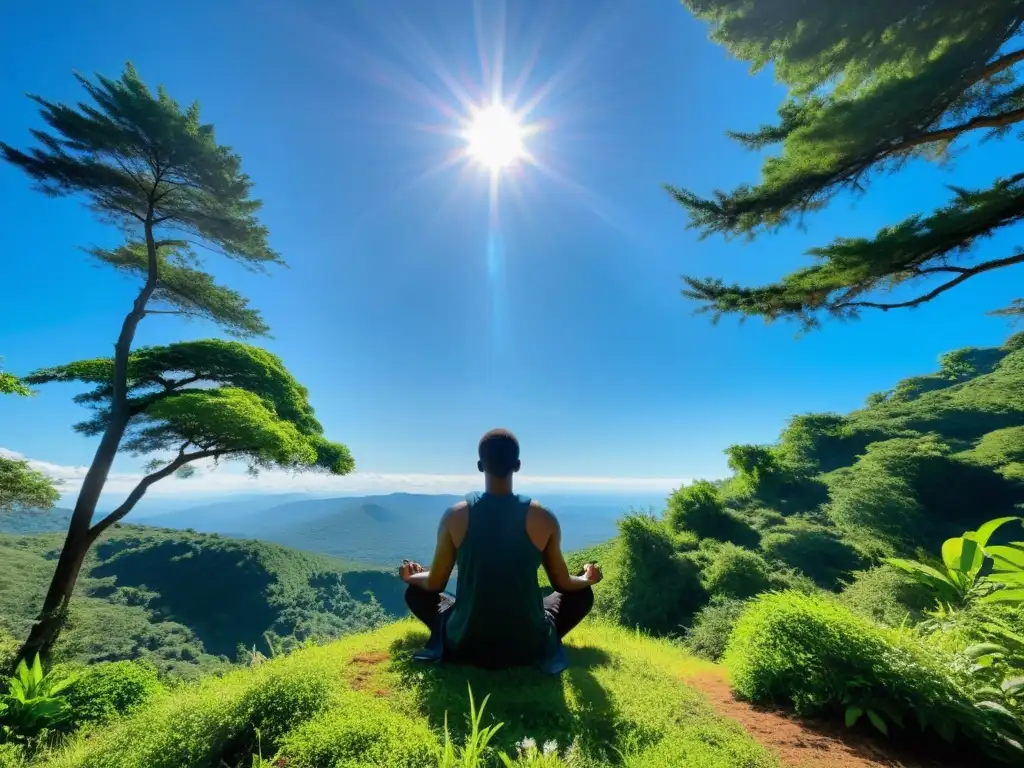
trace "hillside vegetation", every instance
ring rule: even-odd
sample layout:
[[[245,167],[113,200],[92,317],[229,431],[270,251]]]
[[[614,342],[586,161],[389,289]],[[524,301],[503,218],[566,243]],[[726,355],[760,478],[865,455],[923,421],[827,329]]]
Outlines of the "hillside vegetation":
[[[850,604],[896,623],[906,615],[917,616],[933,602],[921,590],[883,565],[884,557],[936,553],[944,540],[1015,510],[1024,500],[1024,334],[1015,334],[998,348],[966,348],[942,355],[938,372],[900,381],[890,391],[869,396],[867,407],[849,414],[808,414],[793,416],[774,445],[735,445],[726,450],[733,475],[724,481],[699,481],[670,495],[663,515],[630,515],[620,522],[615,544],[603,552],[609,586],[598,599],[598,610],[611,618],[661,634],[685,635],[702,609],[724,616],[730,604],[772,589],[821,590],[843,594]]]
[[[222,667],[238,659],[240,645],[267,654],[309,638],[323,639],[372,628],[405,611],[399,582],[391,574],[324,556],[292,550],[265,542],[226,539],[216,536],[127,525],[115,527],[98,541],[87,559],[81,586],[71,604],[70,621],[57,649],[57,658],[86,662],[122,659],[149,659],[161,670],[187,676]],[[19,638],[25,637],[52,571],[62,538],[59,534],[17,535],[0,535],[0,628]]]

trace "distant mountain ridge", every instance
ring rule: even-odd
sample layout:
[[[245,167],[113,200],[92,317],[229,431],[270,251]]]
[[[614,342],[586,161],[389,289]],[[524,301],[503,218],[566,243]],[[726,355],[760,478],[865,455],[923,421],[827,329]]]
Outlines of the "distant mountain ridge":
[[[458,495],[396,494],[299,500],[250,510],[235,509],[235,514],[226,514],[231,501],[196,509],[150,517],[144,522],[172,528],[189,528],[203,532],[214,532],[235,537],[260,539],[299,549],[381,566],[393,566],[404,558],[430,561],[433,550],[438,520],[445,509],[465,497]],[[553,508],[563,527],[563,545],[567,551],[591,546],[615,536],[615,521],[627,508],[620,498],[581,495],[548,495],[542,500]],[[654,499],[646,498],[637,503],[653,503]],[[211,508],[216,514],[206,514]]]
[[[396,493],[353,497],[313,498],[303,494],[244,495],[193,506],[177,511],[130,518],[127,522],[143,526],[217,534],[238,539],[267,541],[303,550],[382,567],[394,567],[402,558],[429,560],[433,550],[438,520],[445,509],[462,499],[464,495]],[[628,508],[661,505],[662,498],[640,495],[635,497],[592,494],[546,494],[538,498],[556,513],[563,529],[563,547],[568,551],[589,547],[615,536],[615,522]],[[58,507],[48,511],[25,511],[0,515],[0,533],[37,533],[66,531],[72,510]]]
[[[48,510],[28,509],[18,509],[6,511],[0,511],[0,533],[31,534],[67,531],[73,511],[69,508],[55,507]]]

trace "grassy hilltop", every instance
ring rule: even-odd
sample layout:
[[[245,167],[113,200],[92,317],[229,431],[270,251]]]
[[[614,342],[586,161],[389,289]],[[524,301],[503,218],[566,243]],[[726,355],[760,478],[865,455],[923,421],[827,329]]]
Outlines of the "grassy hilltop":
[[[571,765],[598,766],[607,761],[634,767],[769,768],[779,762],[736,724],[717,715],[703,697],[683,679],[711,665],[686,655],[670,644],[600,623],[588,623],[573,634],[570,651],[574,666],[560,678],[545,678],[532,671],[479,672],[456,666],[424,667],[409,661],[409,651],[426,640],[423,632],[408,620],[321,647],[301,650],[283,658],[159,696],[150,706],[102,731],[73,741],[65,750],[38,764],[47,768],[181,768],[185,766],[286,766],[290,768],[347,768],[380,766],[418,768],[439,765],[446,711],[453,742],[462,744],[468,730],[468,682],[478,703],[490,694],[482,724],[504,723],[491,745],[515,755],[516,743],[532,737],[539,746],[554,740]]]

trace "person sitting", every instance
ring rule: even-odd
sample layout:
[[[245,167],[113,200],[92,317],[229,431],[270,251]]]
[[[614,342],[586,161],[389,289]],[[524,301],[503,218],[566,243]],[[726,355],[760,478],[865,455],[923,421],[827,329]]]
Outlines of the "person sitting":
[[[534,665],[554,675],[568,666],[560,640],[592,610],[594,599],[592,587],[603,579],[599,566],[587,563],[582,576],[571,576],[561,550],[561,532],[556,515],[536,501],[513,493],[513,475],[520,470],[519,442],[511,432],[497,428],[486,433],[479,443],[478,470],[485,475],[485,490],[449,507],[440,520],[432,564],[428,570],[414,561],[403,561],[399,574],[407,586],[405,598],[410,611],[432,631],[429,643],[417,658],[436,661],[443,659],[489,668]],[[555,591],[543,598],[538,581],[538,568],[542,564]],[[456,565],[458,574],[455,600],[443,592]]]

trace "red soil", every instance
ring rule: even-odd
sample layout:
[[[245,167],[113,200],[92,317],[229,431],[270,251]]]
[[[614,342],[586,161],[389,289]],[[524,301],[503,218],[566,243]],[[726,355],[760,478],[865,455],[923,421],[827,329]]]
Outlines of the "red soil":
[[[966,768],[964,763],[915,758],[897,754],[899,750],[857,730],[848,730],[841,724],[805,719],[774,709],[760,707],[735,699],[723,671],[710,670],[686,679],[687,684],[703,692],[718,713],[740,723],[753,738],[776,754],[786,768]]]

